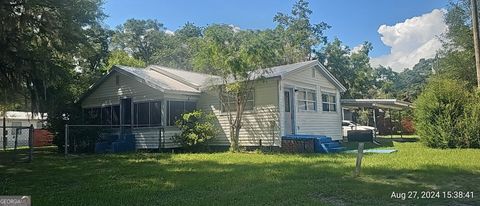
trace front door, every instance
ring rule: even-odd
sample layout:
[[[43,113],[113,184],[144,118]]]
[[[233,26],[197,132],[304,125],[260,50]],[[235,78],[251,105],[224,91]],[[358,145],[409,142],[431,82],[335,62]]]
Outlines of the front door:
[[[294,114],[292,97],[292,93],[293,93],[291,89],[286,89],[284,92],[284,115],[285,135],[294,134]]]

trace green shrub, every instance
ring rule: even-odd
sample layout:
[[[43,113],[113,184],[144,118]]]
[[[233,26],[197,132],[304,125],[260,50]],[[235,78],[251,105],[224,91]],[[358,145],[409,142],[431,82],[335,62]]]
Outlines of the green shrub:
[[[208,114],[199,110],[191,112],[182,114],[181,118],[175,122],[177,126],[181,131],[181,133],[174,136],[174,141],[181,143],[183,147],[190,150],[197,149],[201,146],[205,146],[207,142],[216,136],[217,130],[213,122],[215,117],[213,114]]]
[[[479,128],[478,124],[480,119],[480,107],[478,103],[479,98],[467,89],[465,83],[460,81],[443,79],[433,79],[428,84],[425,90],[419,97],[415,103],[415,125],[417,133],[428,146],[438,148],[455,148],[478,147]]]

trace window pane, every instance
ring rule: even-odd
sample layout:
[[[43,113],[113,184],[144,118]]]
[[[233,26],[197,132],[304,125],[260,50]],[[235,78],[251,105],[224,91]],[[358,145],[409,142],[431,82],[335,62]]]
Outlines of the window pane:
[[[335,103],[336,101],[335,102],[336,97],[334,95],[330,95],[330,101],[331,103]]]
[[[299,94],[298,97],[299,100],[305,100],[306,98],[306,91],[301,91],[297,94]]]
[[[170,126],[174,126],[176,121],[177,120],[181,117],[180,116],[184,111],[184,102],[182,101],[169,101],[169,111],[168,115],[169,119],[168,125]]]
[[[138,125],[138,103],[134,103],[134,110],[133,123],[134,125]]]
[[[336,104],[331,104],[331,111],[336,111]]]
[[[253,101],[254,99],[254,91],[252,90],[253,91],[249,91],[247,94],[247,100]]]
[[[285,92],[284,95],[284,100],[285,112],[290,112],[290,92]]]
[[[309,92],[308,95],[308,100],[312,101],[316,101],[315,95],[316,96],[314,92]]]
[[[150,123],[152,126],[156,126],[161,125],[161,102],[151,102],[150,105]]]
[[[328,102],[328,95],[324,94],[322,94],[322,102]]]
[[[315,111],[315,102],[308,102],[307,105],[308,110],[313,111]]]
[[[322,105],[323,111],[329,111],[329,104],[327,103],[323,103]]]
[[[106,106],[108,107],[103,107],[102,110],[102,124],[107,125],[111,125],[112,123],[112,117],[111,106]]]
[[[112,106],[112,125],[119,125],[120,123],[119,119],[120,115],[120,106],[118,105],[114,105],[116,106]]]
[[[149,124],[149,103],[147,102],[143,103],[138,103],[137,106],[137,124],[140,126],[148,126]]]
[[[194,102],[185,102],[185,112],[191,112],[195,110],[196,108],[196,103]]]
[[[122,124],[131,124],[131,107],[132,99],[130,98],[126,98],[128,99],[121,99],[122,108],[123,122]]]
[[[85,118],[85,123],[88,124],[101,124],[101,108],[89,108],[84,111],[86,111]]]
[[[253,110],[254,106],[254,101],[247,101],[245,105],[244,111]]]
[[[302,110],[306,110],[306,102],[304,101],[298,101],[298,109],[304,111]]]

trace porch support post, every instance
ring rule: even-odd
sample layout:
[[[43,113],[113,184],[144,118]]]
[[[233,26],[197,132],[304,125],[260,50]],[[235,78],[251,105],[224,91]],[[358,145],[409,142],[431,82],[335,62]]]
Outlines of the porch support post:
[[[392,120],[393,116],[390,108],[388,111],[389,113],[390,118],[389,116],[390,127],[391,137],[392,139],[393,137],[393,124]]]
[[[402,118],[402,114],[400,109],[399,112],[399,119],[400,117],[399,121],[400,133],[401,139],[403,139],[403,129]]]
[[[376,116],[376,109],[377,108],[373,107],[373,121],[375,130],[373,135],[374,135],[375,138],[376,136],[377,127]]]

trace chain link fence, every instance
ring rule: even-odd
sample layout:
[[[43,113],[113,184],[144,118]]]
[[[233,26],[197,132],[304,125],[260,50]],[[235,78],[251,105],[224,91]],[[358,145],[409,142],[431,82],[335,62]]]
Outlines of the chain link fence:
[[[28,127],[16,126],[0,126],[1,131],[3,131],[3,135],[0,139],[0,144],[2,147],[0,154],[0,162],[31,162],[33,158],[34,140],[34,128],[32,124]]]
[[[164,127],[158,126],[154,127],[150,126],[114,125],[71,125],[65,124],[65,136],[62,143],[65,156],[72,154],[106,153],[111,153],[135,151],[139,148],[144,149],[160,149],[165,143],[165,134]]]

